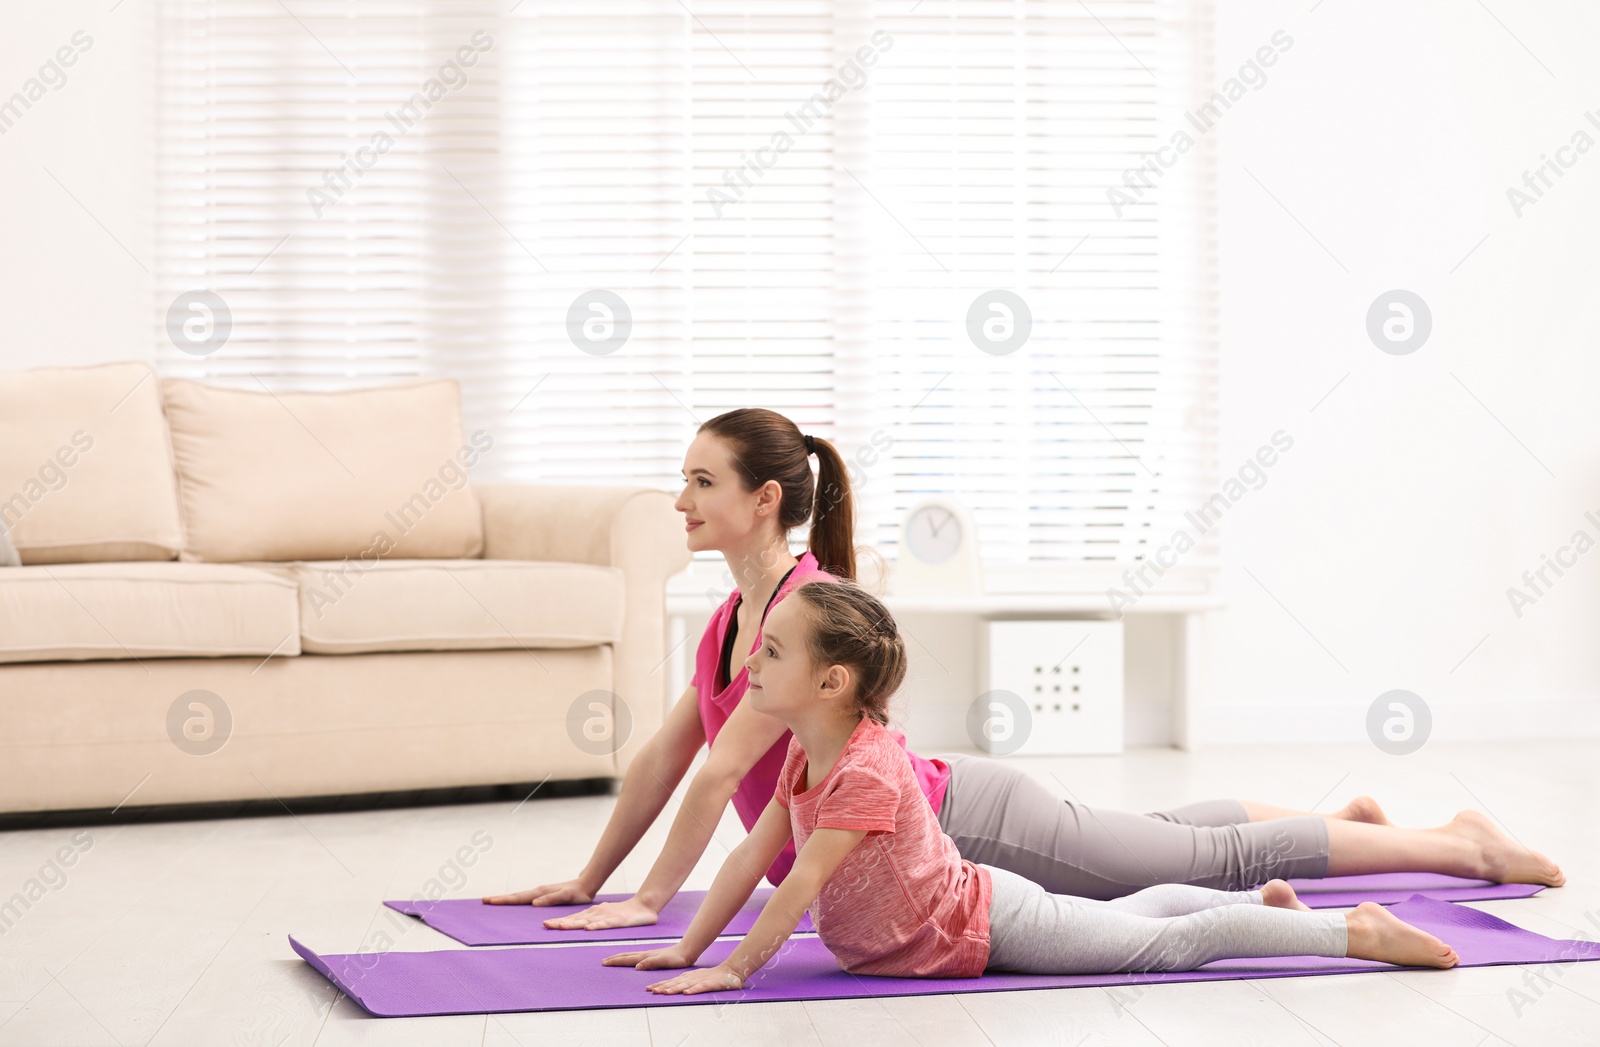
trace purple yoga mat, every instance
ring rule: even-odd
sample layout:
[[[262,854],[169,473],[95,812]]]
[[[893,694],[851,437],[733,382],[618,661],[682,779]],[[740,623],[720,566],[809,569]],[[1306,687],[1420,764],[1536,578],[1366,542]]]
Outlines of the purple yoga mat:
[[[1292,879],[1288,881],[1306,905],[1314,909],[1331,908],[1350,908],[1367,901],[1388,905],[1405,901],[1418,892],[1435,900],[1460,902],[1510,899],[1532,897],[1545,888],[1535,884],[1497,884],[1490,881],[1462,878],[1441,874],[1421,872],[1403,872],[1306,879]]]
[[[469,946],[656,940],[678,940],[685,934],[707,891],[681,891],[660,912],[655,925],[597,930],[554,930],[545,928],[542,921],[583,911],[588,905],[536,906],[526,905],[489,905],[478,899],[388,901],[383,904],[402,913],[419,917],[429,926]],[[760,888],[732,919],[722,934],[743,936],[753,926],[773,888]],[[629,894],[596,895],[597,902],[624,901],[634,896]],[[809,915],[803,916],[796,932],[813,931]]]
[[[403,913],[419,917],[433,929],[470,946],[597,942],[628,940],[677,940],[685,933],[706,892],[684,890],[663,908],[655,925],[594,931],[552,930],[544,928],[543,920],[578,912],[588,906],[490,906],[477,899],[390,901],[383,903]],[[1500,884],[1429,873],[1392,873],[1289,881],[1311,908],[1351,908],[1366,900],[1386,905],[1402,901],[1419,892],[1438,900],[1471,901],[1529,897],[1544,889],[1539,885]],[[726,928],[724,935],[742,935],[748,932],[773,888],[759,888]],[[625,901],[631,894],[598,895],[598,901]],[[807,915],[796,930],[809,933],[813,928]]]
[[[617,945],[318,955],[290,936],[293,950],[373,1016],[388,1017],[851,998],[1341,974],[1397,967],[1370,961],[1317,957],[1223,960],[1186,972],[1097,975],[1045,975],[987,974],[980,978],[926,979],[858,976],[842,971],[818,937],[792,937],[743,990],[672,996],[650,994],[644,986],[672,976],[673,972],[601,967],[600,959],[629,949]],[[1552,940],[1468,907],[1416,895],[1390,909],[1402,920],[1429,931],[1456,948],[1462,967],[1600,959],[1600,942]],[[714,943],[701,958],[702,967],[720,963],[739,943],[729,940]]]

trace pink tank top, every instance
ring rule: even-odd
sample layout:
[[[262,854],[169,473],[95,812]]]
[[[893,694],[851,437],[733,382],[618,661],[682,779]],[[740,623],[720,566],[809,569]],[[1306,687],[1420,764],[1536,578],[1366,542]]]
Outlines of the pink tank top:
[[[707,742],[714,746],[716,737],[747,692],[748,676],[743,661],[761,645],[760,628],[748,652],[734,652],[730,662],[731,680],[719,690],[722,647],[730,641],[740,594],[736,589],[713,614],[698,646],[693,683],[697,691],[698,705]],[[792,735],[787,729],[741,780],[732,798],[733,806],[748,832],[752,828],[774,795]],[[948,764],[941,760],[925,758],[906,750],[915,779],[936,815],[939,810],[951,774]],[[806,581],[837,579],[821,569],[814,555],[807,550],[776,592],[768,609]],[[767,871],[767,879],[774,885],[780,884],[791,869],[796,856],[792,839]],[[905,748],[905,737],[900,731],[889,730],[899,747]]]

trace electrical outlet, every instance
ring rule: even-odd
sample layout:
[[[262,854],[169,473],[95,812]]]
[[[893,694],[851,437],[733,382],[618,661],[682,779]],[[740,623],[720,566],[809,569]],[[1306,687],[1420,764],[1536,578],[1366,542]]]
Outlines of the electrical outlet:
[[[990,752],[1023,755],[1115,754],[1123,751],[1123,623],[1119,620],[1002,620],[983,623],[979,671],[987,692],[1002,692],[992,703],[997,714],[997,732],[980,734],[980,745]]]

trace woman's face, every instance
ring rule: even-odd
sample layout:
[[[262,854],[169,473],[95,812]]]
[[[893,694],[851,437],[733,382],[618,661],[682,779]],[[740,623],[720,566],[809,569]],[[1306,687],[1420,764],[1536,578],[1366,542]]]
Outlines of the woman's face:
[[[734,466],[731,452],[721,439],[703,431],[696,436],[686,452],[683,468],[685,484],[674,506],[685,516],[687,545],[691,552],[706,550],[722,551],[737,547],[748,540],[762,521],[775,512],[775,506],[764,505],[761,493],[745,491]]]

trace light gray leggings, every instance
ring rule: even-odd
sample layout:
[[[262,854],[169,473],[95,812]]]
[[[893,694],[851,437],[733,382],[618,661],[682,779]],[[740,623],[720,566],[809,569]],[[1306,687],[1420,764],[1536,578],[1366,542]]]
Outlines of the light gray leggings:
[[[1301,816],[1251,823],[1238,801],[1218,800],[1143,815],[1088,807],[1063,800],[1016,766],[993,758],[948,753],[939,757],[951,765],[951,776],[937,819],[967,860],[1008,870],[1042,886],[1047,892],[1101,900],[1118,898],[1157,884],[1187,884],[1229,891],[1249,890],[1273,878],[1324,877],[1330,852],[1327,828],[1321,816]]]
[[[1004,869],[987,867],[994,882],[990,916],[990,970],[1045,974],[1074,974],[1189,970],[1214,960],[1228,958],[1314,955],[1344,957],[1348,947],[1346,918],[1339,912],[1310,912],[1263,906],[1259,890],[1229,892],[1182,884],[1151,886],[1116,900],[1100,901],[1048,893],[1038,885]]]

